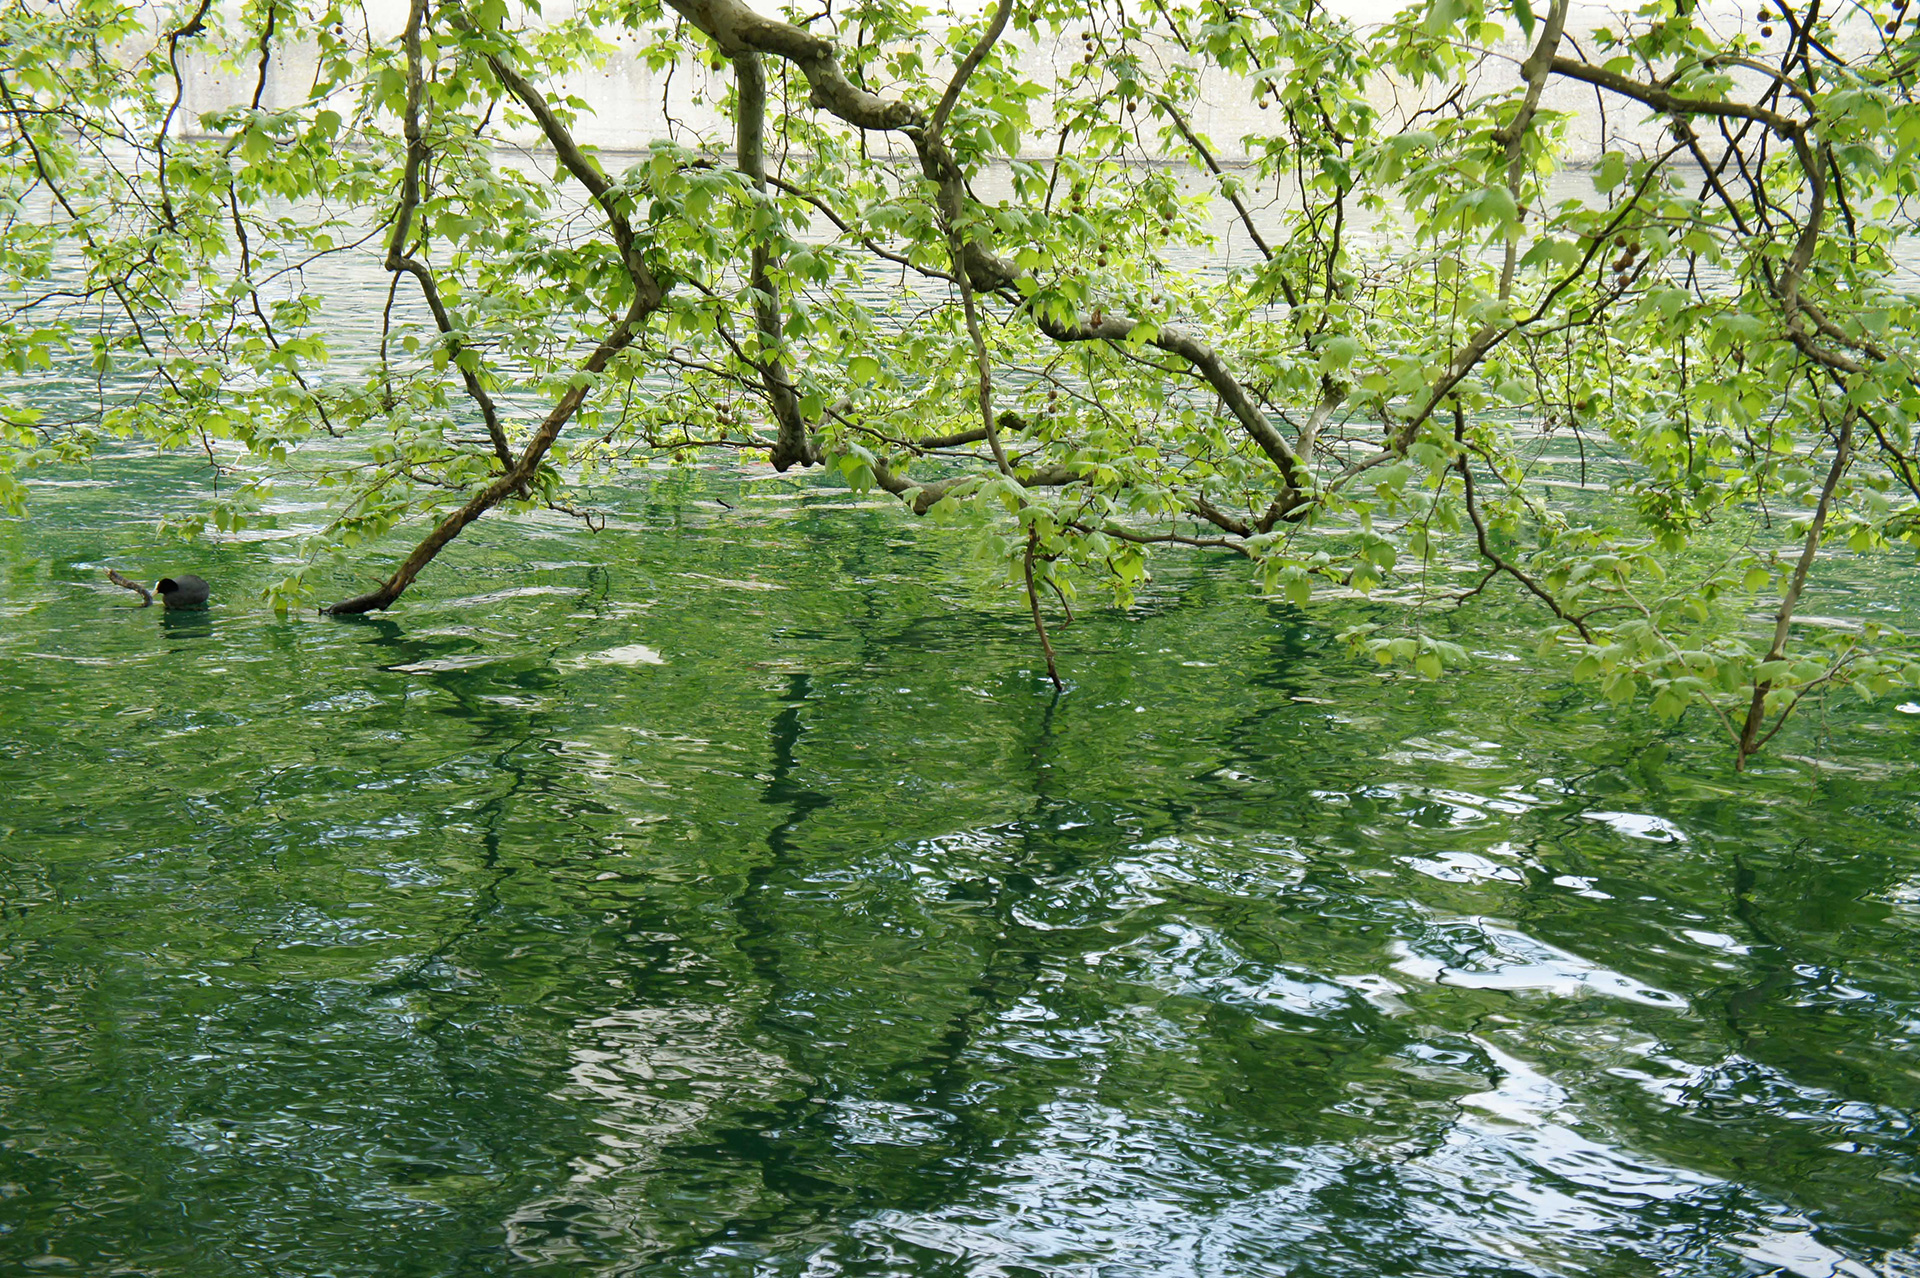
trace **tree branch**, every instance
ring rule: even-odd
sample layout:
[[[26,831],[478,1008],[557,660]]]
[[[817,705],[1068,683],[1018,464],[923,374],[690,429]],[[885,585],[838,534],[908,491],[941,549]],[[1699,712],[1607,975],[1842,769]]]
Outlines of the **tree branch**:
[[[1843,414],[1835,453],[1809,526],[1802,551],[1776,614],[1772,641],[1765,662],[1783,660],[1793,617],[1819,547],[1824,526],[1843,475],[1852,459],[1853,429],[1856,413],[1850,409]],[[1773,685],[1771,680],[1756,680],[1737,746],[1736,771],[1743,770],[1746,759],[1760,748],[1772,734],[1761,735],[1766,719],[1765,700]]]
[[[1481,556],[1497,570],[1508,575],[1543,602],[1556,617],[1574,627],[1586,642],[1592,643],[1595,637],[1581,619],[1566,612],[1557,600],[1530,575],[1500,555],[1491,545],[1487,526],[1477,504],[1473,476],[1468,454],[1464,447],[1454,463],[1463,480],[1464,504],[1475,532],[1477,548]],[[1456,402],[1454,406],[1455,440],[1464,446],[1465,425],[1464,411]],[[1486,584],[1485,580],[1469,594],[1476,593]]]
[[[754,314],[760,342],[760,355],[755,364],[773,410],[777,437],[769,458],[776,471],[784,472],[795,464],[806,465],[816,460],[786,368],[779,354],[784,339],[779,294],[769,272],[773,257],[765,235],[753,233],[748,285],[754,292]],[[764,200],[768,184],[765,159],[764,138],[766,79],[759,54],[748,52],[733,58],[736,81],[736,161],[740,172],[749,180],[758,198]]]
[[[999,0],[985,31],[958,67],[930,118],[926,132],[936,137],[941,134],[952,111],[957,104],[967,82],[1004,31],[1012,10],[1012,0]]]
[[[407,92],[403,128],[406,150],[399,207],[395,215],[384,267],[393,272],[405,271],[415,277],[469,396],[480,410],[496,458],[510,470],[514,457],[494,402],[484,386],[477,370],[459,357],[468,349],[445,304],[432,271],[426,264],[406,252],[406,245],[422,194],[421,174],[430,152],[420,118],[424,95],[421,35],[427,9],[427,0],[413,0],[403,38],[407,63]]]
[[[641,322],[655,307],[636,297],[628,311],[577,370],[571,385],[536,431],[513,466],[443,520],[380,587],[322,609],[327,615],[348,615],[383,610],[396,601],[428,563],[467,526],[510,495],[528,486],[549,450],[612,358],[631,343]]]

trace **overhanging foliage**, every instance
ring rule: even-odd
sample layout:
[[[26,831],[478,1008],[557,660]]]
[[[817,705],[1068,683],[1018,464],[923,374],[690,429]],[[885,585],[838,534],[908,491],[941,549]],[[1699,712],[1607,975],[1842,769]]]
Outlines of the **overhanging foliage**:
[[[0,8],[0,269],[7,278],[0,361],[8,370],[0,501],[23,509],[25,471],[130,435],[193,449],[248,481],[209,518],[232,528],[276,477],[327,486],[338,506],[307,542],[310,559],[413,528],[423,539],[386,582],[330,611],[385,609],[460,529],[496,506],[567,503],[570,485],[633,460],[729,449],[883,488],[920,515],[971,520],[1026,593],[1038,630],[1089,582],[1126,598],[1155,547],[1173,543],[1245,554],[1269,588],[1304,603],[1319,582],[1449,603],[1500,585],[1534,598],[1575,672],[1668,718],[1700,705],[1723,724],[1743,765],[1807,696],[1849,686],[1871,697],[1920,679],[1907,638],[1876,622],[1806,634],[1791,625],[1823,546],[1877,553],[1920,538],[1913,299],[1898,266],[1913,230],[1920,27],[1808,0],[1760,14],[1648,3],[1623,30],[1572,41],[1565,0],[1540,13],[1440,0],[1363,29],[1313,3],[1083,4],[1002,1],[983,14],[875,0],[841,12],[772,15],[735,0],[584,4],[563,19],[489,0],[414,0],[391,37],[360,6],[197,0],[157,15],[110,0]],[[662,70],[701,58],[721,80],[732,135],[656,145],[631,164],[606,165],[573,135],[583,103],[555,86],[605,56],[617,36]],[[378,350],[331,364],[317,265],[357,254],[392,273]],[[1581,195],[1565,196],[1568,117],[1543,105],[1557,81],[1590,88],[1598,109],[1654,123],[1604,151]],[[1530,452],[1548,435],[1608,443],[1612,501],[1529,483]],[[1225,82],[1254,97],[1273,121],[1233,167],[1193,124],[1198,97]],[[1464,654],[1420,629],[1354,633],[1362,650],[1435,677]],[[189,121],[180,106],[190,56],[251,82],[243,104]],[[1224,271],[1199,254],[1224,209],[1258,258]],[[1044,82],[1022,70],[1019,48],[1077,39],[1084,56]],[[317,67],[309,93],[270,105],[268,70],[295,51]],[[551,171],[510,162],[500,131],[531,124],[557,159]],[[94,411],[49,411],[39,386],[94,378]]]

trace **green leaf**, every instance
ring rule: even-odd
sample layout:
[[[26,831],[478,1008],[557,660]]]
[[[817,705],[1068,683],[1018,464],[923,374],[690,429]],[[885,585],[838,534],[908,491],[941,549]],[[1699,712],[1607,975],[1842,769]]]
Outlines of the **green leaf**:
[[[1340,334],[1328,338],[1321,346],[1321,363],[1324,368],[1333,369],[1343,369],[1349,367],[1360,353],[1360,344],[1356,338],[1345,334]]]
[[[1602,155],[1599,162],[1594,168],[1591,180],[1595,189],[1602,193],[1612,192],[1625,179],[1627,171],[1627,160],[1624,154],[1618,151],[1608,151]]]

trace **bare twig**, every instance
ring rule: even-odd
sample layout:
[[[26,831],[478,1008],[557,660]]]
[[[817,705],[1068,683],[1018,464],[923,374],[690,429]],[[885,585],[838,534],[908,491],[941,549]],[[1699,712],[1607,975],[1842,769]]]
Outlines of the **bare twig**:
[[[1023,563],[1026,587],[1033,622],[1041,644],[1046,663],[1048,675],[1056,691],[1063,691],[1065,686],[1059,673],[1054,650],[1049,637],[1041,609],[1035,580],[1034,565],[1038,533],[1037,528],[1030,526]]]
[[[109,581],[115,585],[135,592],[141,595],[143,602],[141,607],[149,607],[152,603],[152,596],[150,591],[143,585],[126,578],[115,570],[109,569],[107,574]]]
[[[1776,613],[1773,638],[1765,661],[1771,662],[1783,659],[1795,610],[1818,551],[1824,526],[1841,480],[1853,456],[1852,443],[1855,412],[1849,409],[1842,417],[1835,453],[1809,525],[1802,551]],[[1766,718],[1766,698],[1773,685],[1769,679],[1756,680],[1738,742],[1736,771],[1743,770],[1746,759],[1766,744],[1785,722],[1795,706],[1787,706],[1771,730],[1763,734]]]

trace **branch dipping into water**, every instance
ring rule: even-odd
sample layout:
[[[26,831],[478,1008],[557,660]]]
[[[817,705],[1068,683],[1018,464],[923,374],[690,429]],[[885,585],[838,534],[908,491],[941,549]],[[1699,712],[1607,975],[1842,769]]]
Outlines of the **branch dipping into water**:
[[[152,599],[150,591],[142,585],[126,578],[115,570],[109,569],[107,574],[110,581],[116,585],[139,593],[143,600],[142,607],[151,607]]]

